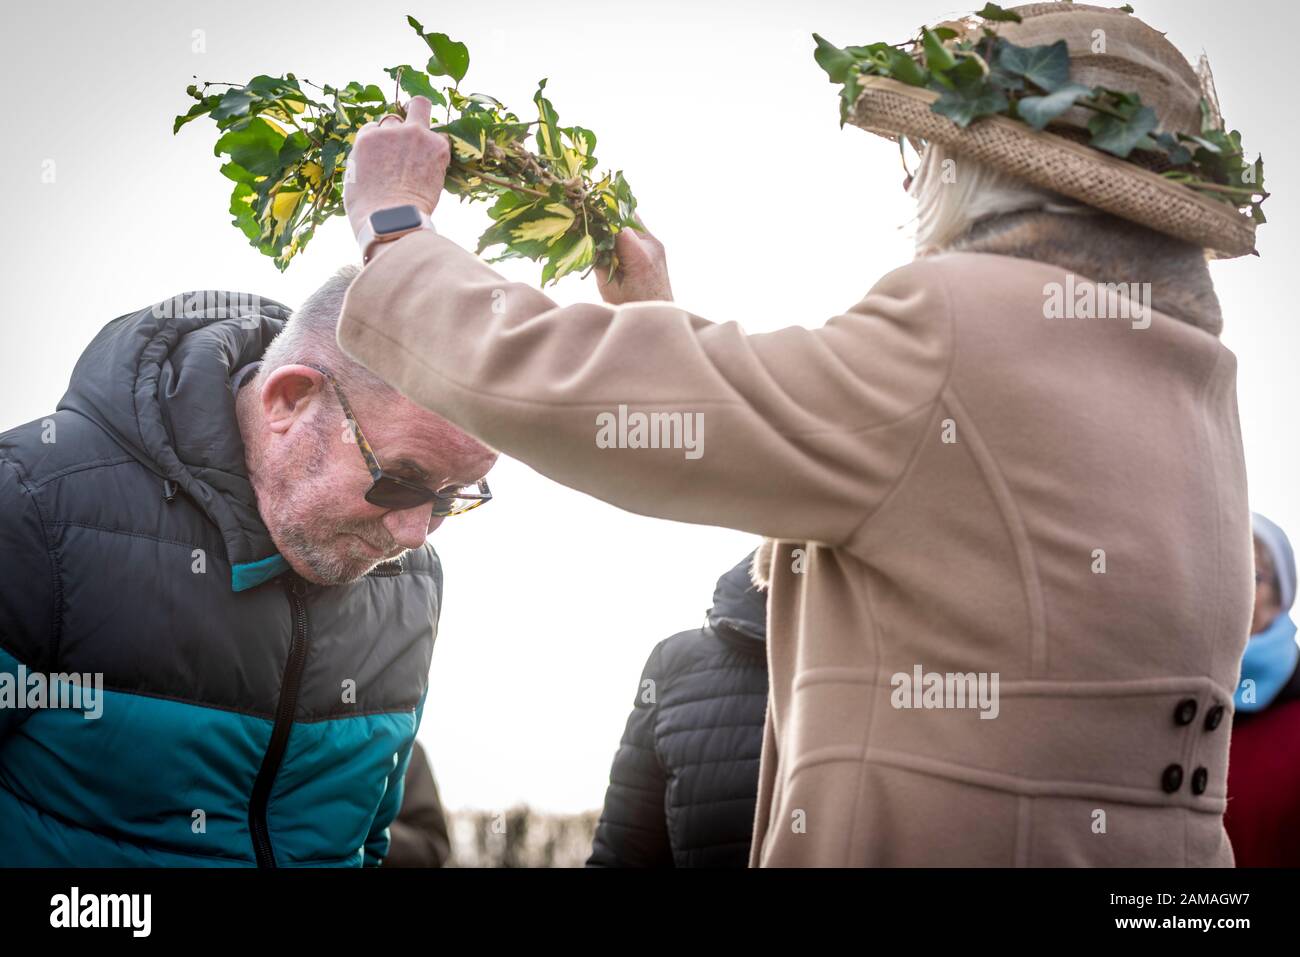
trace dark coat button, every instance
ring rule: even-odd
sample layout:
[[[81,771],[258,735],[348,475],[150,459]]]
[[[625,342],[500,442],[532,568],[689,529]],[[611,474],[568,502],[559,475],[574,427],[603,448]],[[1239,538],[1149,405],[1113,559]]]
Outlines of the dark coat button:
[[[1171,764],[1164,770],[1161,781],[1163,790],[1167,793],[1173,793],[1179,790],[1183,780],[1184,772],[1181,766],[1177,764]]]
[[[1195,718],[1198,709],[1197,700],[1190,698],[1183,700],[1178,704],[1174,713],[1174,719],[1177,725],[1184,726],[1190,724]]]
[[[1225,709],[1223,705],[1215,705],[1207,711],[1205,722],[1205,729],[1208,731],[1213,731],[1220,725],[1225,713]]]
[[[1208,780],[1208,770],[1204,767],[1197,767],[1193,773],[1190,786],[1193,794],[1198,795],[1203,794],[1207,788]]]

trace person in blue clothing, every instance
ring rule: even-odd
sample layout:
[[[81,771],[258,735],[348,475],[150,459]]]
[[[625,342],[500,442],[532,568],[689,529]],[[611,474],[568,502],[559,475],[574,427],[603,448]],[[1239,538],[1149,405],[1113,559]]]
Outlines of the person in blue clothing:
[[[766,649],[766,594],[752,584],[749,572],[752,554],[719,578],[705,626],[664,639],[652,651],[643,670],[634,705],[612,765],[610,780],[588,867],[747,867],[753,827],[768,685]]]
[[[375,866],[384,858],[423,704],[442,595],[442,568],[426,538],[445,518],[486,502],[493,451],[404,398],[343,355],[334,340],[338,316],[355,269],[344,269],[291,315],[283,305],[243,294],[207,291],[165,300],[110,321],[84,351],[55,413],[0,434],[0,866]]]
[[[1238,867],[1300,867],[1300,646],[1296,643],[1297,627],[1291,613],[1297,593],[1297,569],[1293,548],[1285,532],[1267,517],[1256,513],[1252,516],[1256,592],[1250,636],[1241,663],[1241,671],[1234,698],[1228,777],[1228,802],[1224,820]]]

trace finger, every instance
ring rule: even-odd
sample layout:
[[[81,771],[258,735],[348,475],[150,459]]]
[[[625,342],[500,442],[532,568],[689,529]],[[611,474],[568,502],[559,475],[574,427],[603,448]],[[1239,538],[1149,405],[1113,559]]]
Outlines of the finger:
[[[648,259],[646,251],[645,241],[635,229],[625,229],[620,231],[615,240],[615,247],[617,255],[625,267],[640,268]]]
[[[391,113],[385,115],[378,120],[377,125],[382,128],[386,121],[391,120],[397,120],[397,123],[390,123],[389,126],[401,125],[401,117],[395,113]]]
[[[430,125],[432,105],[430,99],[421,95],[417,95],[411,98],[406,107],[406,121],[418,126],[423,129],[427,129]]]
[[[441,142],[441,147],[438,151],[440,158],[445,165],[449,165],[452,154],[452,143],[451,139],[447,134],[439,133],[434,134]]]
[[[646,226],[639,214],[634,216],[634,225],[623,231],[632,233],[645,244],[647,243],[657,248],[662,248],[662,243]]]

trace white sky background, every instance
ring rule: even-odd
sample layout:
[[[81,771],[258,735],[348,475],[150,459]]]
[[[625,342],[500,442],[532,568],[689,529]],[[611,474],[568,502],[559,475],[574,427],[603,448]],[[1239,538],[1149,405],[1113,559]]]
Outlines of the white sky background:
[[[228,220],[229,182],[219,175],[211,121],[199,120],[172,137],[172,118],[191,104],[183,90],[194,78],[235,82],[290,71],[319,83],[387,82],[382,67],[423,60],[424,45],[405,23],[405,13],[468,44],[472,62],[463,89],[491,93],[528,119],[537,80],[544,75],[561,120],[595,130],[601,166],[625,170],[646,223],[666,243],[676,299],[697,314],[762,332],[793,324],[814,327],[856,302],[880,276],[912,258],[897,148],[857,129],[838,127],[837,92],[811,57],[813,30],[839,45],[904,39],[919,27],[982,6],[881,0],[553,2],[313,2],[309,4],[234,2],[7,3],[0,14],[0,84],[8,91],[0,169],[4,302],[0,317],[0,430],[51,412],[83,347],[109,319],[187,289],[242,290],[296,306],[337,267],[358,257],[345,220],[329,222],[284,275],[248,245]],[[448,806],[502,809],[520,800],[556,812],[598,807],[645,656],[665,636],[700,624],[717,577],[757,543],[750,535],[632,516],[551,482],[505,459],[490,476],[498,498],[480,512],[447,521],[433,538],[446,566],[446,600],[422,733]],[[1134,1],[1139,16],[1168,34],[1189,59],[1208,52],[1226,118],[1265,159],[1270,223],[1260,233],[1261,256],[1211,264],[1225,316],[1225,342],[1239,358],[1239,398],[1253,505],[1279,521],[1300,544],[1295,411],[1296,133],[1291,100],[1289,7],[1279,2]],[[445,197],[435,217],[440,231],[470,248],[487,222],[483,209]],[[568,278],[549,292],[560,303],[598,299],[593,282]],[[541,269],[530,262],[500,266],[507,277],[536,283]],[[205,30],[206,53],[192,52],[193,30]],[[40,182],[45,160],[57,164],[54,184]]]

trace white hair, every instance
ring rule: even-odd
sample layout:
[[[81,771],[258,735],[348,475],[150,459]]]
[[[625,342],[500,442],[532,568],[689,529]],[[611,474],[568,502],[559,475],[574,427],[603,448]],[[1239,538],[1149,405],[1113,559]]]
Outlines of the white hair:
[[[337,328],[347,290],[360,271],[358,265],[350,264],[341,268],[313,293],[290,317],[264,353],[257,378],[261,381],[276,369],[286,365],[301,364],[317,366],[330,372],[348,395],[392,391],[388,384],[345,354],[337,344]]]
[[[931,142],[925,146],[919,168],[908,191],[917,203],[916,226],[916,253],[922,255],[952,248],[980,222],[1015,212],[1036,211],[1067,214],[1090,214],[1095,211],[1081,203],[1026,182],[973,159],[951,153],[939,144]]]

